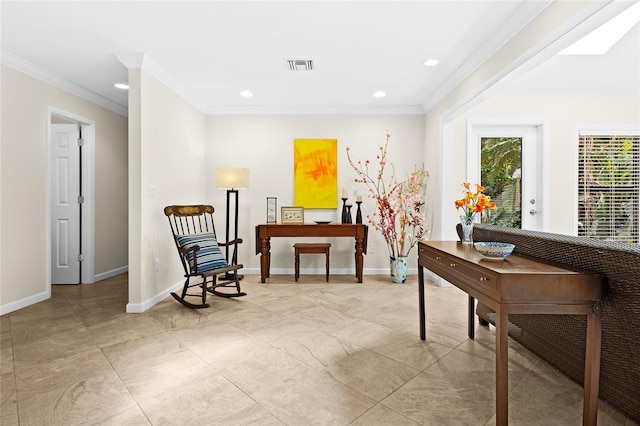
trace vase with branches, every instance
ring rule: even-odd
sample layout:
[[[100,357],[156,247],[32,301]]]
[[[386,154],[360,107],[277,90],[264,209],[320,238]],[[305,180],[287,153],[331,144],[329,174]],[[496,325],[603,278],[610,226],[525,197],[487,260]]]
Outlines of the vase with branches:
[[[375,201],[376,205],[374,213],[365,215],[369,223],[375,230],[381,233],[386,243],[391,259],[400,258],[406,258],[411,250],[425,233],[425,216],[424,212],[425,204],[423,194],[429,174],[423,167],[416,167],[401,180],[397,179],[394,166],[388,159],[388,146],[390,139],[390,133],[386,131],[386,140],[384,145],[379,146],[379,151],[374,162],[367,160],[354,161],[351,156],[350,147],[346,149],[349,163],[357,175],[354,182],[366,185],[369,197]]]

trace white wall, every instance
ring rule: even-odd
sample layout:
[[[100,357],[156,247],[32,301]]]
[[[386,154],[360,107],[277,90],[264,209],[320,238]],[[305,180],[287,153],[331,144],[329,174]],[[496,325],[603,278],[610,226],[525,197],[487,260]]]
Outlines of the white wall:
[[[128,312],[141,312],[164,298],[169,290],[182,280],[183,272],[171,234],[168,221],[163,212],[164,207],[171,204],[199,204],[205,202],[205,115],[152,75],[141,69],[129,69],[129,76],[129,248],[129,297]],[[160,270],[155,272],[155,258],[160,260]],[[155,197],[150,192],[150,187],[155,188]]]
[[[577,183],[577,130],[582,129],[640,129],[640,95],[639,91],[615,92],[591,92],[557,91],[547,92],[527,91],[525,92],[502,92],[481,103],[452,122],[453,138],[456,152],[466,150],[467,130],[467,120],[489,120],[498,123],[502,120],[507,124],[521,120],[525,122],[534,120],[545,123],[549,140],[545,142],[548,150],[543,153],[544,162],[543,166],[547,192],[543,197],[545,201],[545,231],[567,234],[573,234],[576,229],[577,211],[577,201],[574,196]],[[459,168],[456,172],[458,182],[465,178]]]
[[[293,204],[293,140],[299,138],[329,138],[338,140],[338,188],[348,188],[352,204],[355,200],[355,193],[366,194],[366,188],[354,182],[355,174],[347,162],[346,147],[350,147],[352,158],[375,161],[379,146],[384,144],[386,127],[390,131],[389,159],[395,164],[398,176],[412,170],[415,165],[421,165],[425,155],[423,115],[207,115],[206,188],[207,200],[216,207],[218,235],[224,235],[226,200],[226,191],[215,187],[215,167],[246,167],[250,169],[250,190],[240,190],[239,237],[245,239],[239,254],[239,262],[244,264],[246,272],[259,273],[259,255],[255,254],[255,225],[266,222],[266,196],[278,197],[278,208]],[[389,258],[385,243],[380,234],[372,230],[369,234],[369,252],[364,261],[365,273],[389,273]],[[331,268],[339,273],[352,273],[354,265],[354,240],[342,239],[324,239],[332,243]],[[293,239],[273,238],[271,244],[273,273],[293,271]],[[305,210],[305,221],[322,220],[340,220],[341,205],[335,210]],[[324,269],[324,260],[311,256],[302,267]],[[363,206],[370,212],[374,204],[364,196]],[[411,251],[409,267],[414,269],[416,252]]]
[[[47,214],[46,197],[48,184],[47,173],[47,145],[46,134],[49,106],[93,120],[95,125],[96,214],[95,274],[99,274],[125,267],[127,263],[127,232],[126,216],[121,213],[127,209],[126,175],[122,176],[126,162],[127,130],[126,118],[2,64],[1,79],[2,126],[1,133],[2,154],[1,163],[1,224],[0,312],[5,313],[49,297],[47,261]]]

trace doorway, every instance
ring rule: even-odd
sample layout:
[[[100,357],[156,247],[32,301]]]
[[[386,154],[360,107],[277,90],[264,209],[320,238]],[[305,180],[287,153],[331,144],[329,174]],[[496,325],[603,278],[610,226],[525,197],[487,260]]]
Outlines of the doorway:
[[[505,125],[473,123],[469,122],[468,140],[467,179],[472,182],[478,182],[486,188],[485,193],[491,196],[498,208],[490,217],[490,222],[495,225],[539,231],[542,227],[543,214],[542,191],[542,125]]]
[[[94,255],[94,208],[95,174],[94,170],[95,134],[93,121],[55,108],[49,108],[47,128],[48,181],[47,190],[47,201],[48,277],[48,284],[68,284],[91,283],[95,281]]]

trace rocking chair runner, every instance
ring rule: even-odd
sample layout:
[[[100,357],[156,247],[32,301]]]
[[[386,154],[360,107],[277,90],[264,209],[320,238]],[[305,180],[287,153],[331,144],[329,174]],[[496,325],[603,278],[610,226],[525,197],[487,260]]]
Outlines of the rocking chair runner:
[[[238,270],[243,268],[243,264],[237,264],[237,245],[243,242],[240,238],[223,243],[217,241],[213,219],[214,208],[210,205],[174,205],[165,207],[164,212],[168,218],[176,245],[185,273],[185,282],[181,295],[171,293],[174,298],[185,306],[196,309],[210,307],[206,302],[207,292],[223,297],[237,297],[246,295],[240,288]],[[220,247],[233,247],[231,262],[224,258]],[[229,293],[217,291],[218,287],[235,287],[236,293]],[[218,274],[225,274],[229,276],[232,272],[233,280],[223,280],[218,282]],[[188,294],[188,289],[194,287],[202,287],[201,294]],[[197,297],[201,299],[201,304],[192,303],[186,300],[186,296]],[[193,278],[201,278],[192,283]]]

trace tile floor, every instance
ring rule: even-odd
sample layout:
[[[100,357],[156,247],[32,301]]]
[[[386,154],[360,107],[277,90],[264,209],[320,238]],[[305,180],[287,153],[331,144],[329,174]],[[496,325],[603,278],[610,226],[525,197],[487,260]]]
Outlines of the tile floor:
[[[210,298],[211,308],[197,311],[185,308],[170,297],[143,314],[125,314],[128,278],[125,274],[91,285],[53,287],[51,299],[1,317],[1,425],[7,425],[306,425],[494,425],[494,381],[493,328],[478,327],[475,341],[466,338],[466,295],[457,289],[426,285],[428,341],[418,339],[417,278],[411,276],[405,285],[392,284],[387,276],[367,276],[361,285],[351,276],[332,276],[328,285],[322,276],[302,276],[297,285],[291,276],[273,276],[267,284],[259,284],[259,276],[247,275],[241,285],[248,295],[238,299]],[[581,425],[582,389],[512,340],[510,344],[510,423],[516,425]],[[599,425],[635,425],[618,412],[600,402]]]

